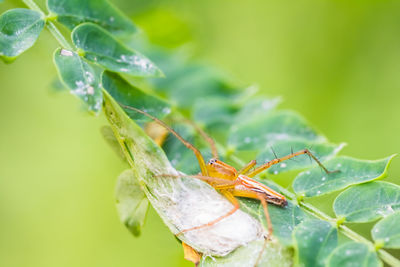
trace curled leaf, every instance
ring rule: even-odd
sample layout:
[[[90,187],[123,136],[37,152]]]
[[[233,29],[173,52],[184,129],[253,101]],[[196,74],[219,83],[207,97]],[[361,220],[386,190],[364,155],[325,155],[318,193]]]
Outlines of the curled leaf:
[[[209,185],[197,179],[186,177],[175,170],[171,165],[163,152],[122,110],[105,90],[105,112],[116,136],[125,152],[126,157],[146,196],[172,233],[177,234],[183,230],[209,222],[225,214],[232,208],[232,204],[224,197],[218,193]],[[241,246],[258,239],[264,234],[261,224],[249,215],[239,210],[234,214],[211,226],[178,235],[178,238],[198,251],[206,255],[224,256]]]

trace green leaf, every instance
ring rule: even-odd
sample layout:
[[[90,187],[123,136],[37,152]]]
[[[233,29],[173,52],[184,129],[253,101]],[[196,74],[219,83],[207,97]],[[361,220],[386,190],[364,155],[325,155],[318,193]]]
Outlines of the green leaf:
[[[375,251],[371,250],[366,244],[353,242],[350,242],[343,244],[335,249],[329,257],[327,264],[328,267],[352,267],[356,266],[363,267],[381,267],[382,263],[379,259]]]
[[[293,234],[296,243],[295,247],[295,260],[299,266],[324,266],[328,256],[336,247],[338,242],[337,229],[330,224],[329,222],[317,220],[304,221],[304,222],[297,226]]]
[[[232,103],[228,102],[224,99],[218,98],[200,98],[194,103],[193,110],[193,118],[196,123],[203,125],[209,129],[212,128],[221,128],[225,129],[232,124],[233,116],[238,109]]]
[[[288,205],[284,207],[281,207],[271,204],[268,205],[268,209],[271,220],[273,227],[273,235],[284,245],[288,247],[293,246],[293,242],[292,233],[297,225],[310,218],[311,217],[307,214],[291,201],[288,201]],[[262,206],[258,200],[249,199],[245,198],[240,198],[241,209],[252,215],[263,223],[265,230],[268,226],[265,216],[264,211]],[[266,182],[267,181],[259,180],[258,181],[265,184],[269,186]],[[276,191],[280,192],[279,191],[272,188]]]
[[[69,89],[71,93],[87,104],[89,110],[97,114],[101,110],[103,101],[102,90],[100,80],[100,71],[91,66],[89,63],[74,52],[59,48],[54,52],[54,61],[58,71],[61,80]]]
[[[42,14],[36,11],[19,8],[6,11],[0,17],[0,58],[7,62],[11,62],[19,55],[28,49],[33,46],[40,34],[45,24]]]
[[[327,174],[318,166],[310,170],[300,173],[295,179],[293,185],[294,191],[298,194],[304,195],[310,197],[321,195],[343,189],[351,185],[363,183],[382,178],[386,176],[388,166],[393,156],[384,159],[372,161],[368,160],[360,160],[343,156],[335,158],[324,163],[326,168],[331,171],[339,170],[338,172]]]
[[[95,23],[114,34],[127,35],[137,32],[138,30],[131,20],[109,2],[104,0],[87,0],[83,1],[79,0],[47,0],[48,10],[52,13],[57,16],[57,21],[63,24],[71,30],[76,26],[82,23],[87,22]]]
[[[227,266],[225,267],[238,266],[254,266],[261,252],[260,249],[262,249],[265,241],[259,240],[251,243],[244,247],[239,248],[225,257],[212,257],[203,256],[199,266],[206,267],[220,267]],[[284,249],[278,242],[274,241],[267,241],[262,257],[257,266],[273,266],[286,267],[292,266],[292,256],[290,250]]]
[[[279,97],[273,98],[265,98],[261,97],[259,98],[251,99],[246,101],[244,105],[235,116],[235,124],[240,124],[240,123],[248,121],[248,119],[259,115],[260,114],[264,114],[264,115],[273,110],[274,110],[281,100]]]
[[[337,217],[344,217],[349,222],[369,222],[391,214],[400,209],[400,186],[390,183],[378,181],[354,186],[339,194],[334,203],[334,210]]]
[[[382,243],[385,248],[400,249],[400,212],[396,212],[386,217],[377,223],[373,228],[371,232],[373,238],[377,244]]]
[[[231,99],[239,92],[237,87],[233,86],[232,83],[216,70],[200,64],[182,64],[171,73],[169,73],[165,79],[156,79],[154,82],[158,91],[165,93],[174,102],[181,108],[191,108],[200,98],[218,98],[226,100]],[[168,69],[171,65],[167,65]]]
[[[84,57],[90,61],[94,62],[107,69],[116,72],[124,73],[135,76],[146,77],[159,77],[163,75],[161,71],[149,59],[142,55],[140,53],[126,47],[112,36],[110,33],[93,23],[84,23],[75,28],[72,33],[72,40],[76,47],[83,51],[82,53]]]
[[[144,193],[141,189],[139,183],[132,170],[126,170],[118,177],[115,194],[116,198],[117,208],[121,221],[128,229],[134,236],[139,236],[141,232],[149,206],[149,202]]]
[[[272,146],[261,151],[261,152],[256,159],[258,163],[263,163],[275,159],[275,156],[280,157],[286,156],[298,151],[308,148],[311,152],[315,156],[322,162],[323,162],[335,156],[342,148],[343,144],[338,145],[334,144],[326,143],[322,143],[303,140],[289,140],[285,141],[278,141]],[[316,165],[316,162],[311,159],[308,155],[303,154],[289,160],[287,160],[276,165],[274,165],[268,169],[268,173],[275,174],[292,170],[297,170],[304,169],[311,166]]]
[[[261,113],[256,116],[249,118],[238,125],[234,125],[231,129],[230,135],[228,141],[228,145],[239,150],[253,150],[268,149],[278,141],[289,140],[296,140],[321,141],[325,141],[325,138],[312,129],[304,119],[296,113],[289,111],[283,111],[271,112],[267,111],[266,114]]]
[[[147,94],[130,84],[119,75],[115,73],[107,71],[104,71],[102,75],[102,85],[105,90],[118,102],[124,105],[134,107],[142,110],[158,118],[162,118],[170,112],[170,105],[157,97]],[[134,119],[142,119],[149,120],[145,118],[140,114],[127,108],[124,109],[130,117]]]

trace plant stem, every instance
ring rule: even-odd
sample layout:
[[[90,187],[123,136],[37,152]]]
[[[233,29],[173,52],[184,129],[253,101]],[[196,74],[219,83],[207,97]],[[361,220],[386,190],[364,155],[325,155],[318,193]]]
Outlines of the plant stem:
[[[73,49],[72,47],[61,33],[59,30],[52,21],[48,20],[47,19],[46,24],[47,28],[50,32],[55,38],[63,48],[67,49],[72,51]],[[23,0],[24,3],[31,9],[39,12],[43,14],[44,17],[44,13],[41,9],[33,0]]]
[[[314,216],[320,219],[334,223],[336,222],[336,219],[331,217],[312,205],[303,201],[298,201],[298,205],[304,210]],[[374,244],[369,240],[360,235],[344,225],[338,225],[337,227],[340,232],[349,238],[357,242],[366,244],[371,247],[374,247]],[[391,266],[400,266],[400,260],[396,258],[383,249],[379,249],[377,252],[382,260],[386,263]],[[281,192],[283,194],[287,197],[292,200],[298,200],[295,194],[284,188],[278,184],[272,181],[270,181],[273,185],[277,187]],[[240,165],[246,164],[240,159],[235,156],[231,155],[228,157]],[[218,146],[218,150],[225,152],[225,148]]]

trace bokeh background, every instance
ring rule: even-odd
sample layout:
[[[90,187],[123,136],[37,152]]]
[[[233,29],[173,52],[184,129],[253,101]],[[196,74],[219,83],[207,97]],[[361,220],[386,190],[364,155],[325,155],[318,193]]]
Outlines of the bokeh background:
[[[262,94],[283,97],[282,107],[297,110],[334,142],[344,141],[348,143],[342,154],[368,159],[381,158],[400,151],[400,2],[389,0],[363,1],[278,0],[252,0],[246,1],[216,0],[112,0],[115,4],[127,13],[146,32],[153,43],[175,48],[185,43],[189,45],[194,57],[223,69],[242,82],[259,84]],[[106,123],[103,117],[93,118],[80,110],[78,100],[67,94],[56,93],[50,88],[56,72],[52,62],[52,53],[58,45],[45,30],[35,46],[10,65],[0,62],[0,123],[0,266],[192,266],[183,260],[180,245],[168,231],[154,211],[150,211],[141,237],[134,239],[119,221],[114,204],[114,187],[117,175],[126,167],[101,138],[99,128]],[[400,183],[400,159],[395,159],[389,171],[389,180]],[[5,0],[0,6],[0,11],[23,4],[18,1]]]

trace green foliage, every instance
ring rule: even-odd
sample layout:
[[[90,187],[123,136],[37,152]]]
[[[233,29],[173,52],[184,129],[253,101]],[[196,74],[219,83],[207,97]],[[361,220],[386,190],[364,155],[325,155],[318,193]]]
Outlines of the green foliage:
[[[95,69],[91,64],[74,52],[59,48],[54,52],[54,61],[59,73],[60,78],[65,85],[71,92],[73,94],[79,98],[87,104],[89,110],[97,113],[101,111],[103,99],[102,96],[102,89],[100,79],[99,70]]]
[[[162,76],[162,72],[147,58],[134,50],[128,48],[121,43],[108,32],[95,24],[91,23],[83,23],[76,27],[72,33],[72,40],[76,47],[82,51],[81,54],[87,59],[109,70],[116,72],[124,73],[135,76],[156,76]]]
[[[324,141],[325,138],[312,129],[302,117],[296,113],[291,111],[282,111],[268,112],[268,111],[259,114],[253,117],[248,118],[237,125],[234,125],[229,136],[228,145],[238,150],[242,150],[249,151],[263,149],[270,149],[277,141],[297,139],[295,140],[316,141]]]
[[[396,212],[389,216],[388,216],[377,223],[373,228],[371,232],[373,238],[377,244],[383,243],[384,248],[389,248],[400,249],[400,213]]]
[[[387,169],[393,156],[381,160],[371,161],[358,160],[348,157],[341,156],[330,160],[325,163],[326,168],[331,171],[336,171],[338,172],[327,174],[322,174],[320,168],[317,167],[305,172],[300,173],[296,178],[293,184],[294,191],[298,194],[307,196],[308,197],[317,196],[343,189],[351,185],[362,183],[385,177],[387,173]]]
[[[254,157],[261,163],[307,148],[333,173],[324,173],[322,169],[304,155],[272,167],[267,172],[271,174],[283,174],[304,169],[293,181],[293,193],[270,181],[254,178],[288,197],[287,207],[269,206],[274,233],[263,252],[264,243],[261,237],[267,225],[262,206],[256,200],[240,199],[241,210],[211,227],[178,235],[179,239],[206,255],[215,256],[215,261],[203,256],[201,266],[228,265],[253,266],[262,251],[260,265],[290,266],[292,262],[300,266],[348,266],[363,258],[366,266],[382,266],[377,255],[389,265],[398,265],[399,261],[380,248],[399,248],[398,212],[398,186],[387,182],[370,182],[385,177],[392,157],[370,162],[337,155],[342,146],[331,143],[298,114],[292,111],[275,109],[279,101],[261,96],[253,97],[254,87],[244,89],[214,69],[201,64],[191,62],[145,43],[146,50],[154,62],[121,41],[121,35],[128,36],[138,31],[134,24],[106,1],[62,1],[48,0],[48,8],[51,13],[46,19],[48,28],[63,46],[55,51],[54,60],[61,80],[68,89],[85,103],[90,111],[98,113],[103,109],[112,129],[102,130],[108,141],[114,145],[119,144],[124,158],[132,168],[119,176],[116,192],[117,206],[122,221],[134,235],[139,235],[150,202],[173,234],[199,224],[199,218],[206,217],[206,223],[225,214],[232,205],[206,183],[181,173],[195,174],[198,168],[194,154],[171,136],[163,144],[163,151],[149,138],[136,122],[144,123],[143,117],[125,106],[131,106],[147,112],[158,118],[165,118],[183,137],[196,145],[204,155],[210,155],[210,150],[198,132],[184,122],[190,119],[215,137],[222,160],[239,168]],[[4,60],[10,61],[34,44],[45,24],[43,13],[33,2],[25,0],[32,10],[16,9],[8,11],[0,17],[0,54]],[[307,203],[305,197],[315,197],[345,189],[334,201],[334,208],[337,218],[331,218],[318,209]],[[351,230],[344,223],[356,223],[376,220],[383,217],[372,229],[374,244]],[[52,22],[54,18],[71,30],[73,47],[64,38]],[[342,244],[338,239],[338,232],[355,241]],[[123,75],[135,76],[138,82],[133,85]],[[167,75],[166,79],[148,79],[164,75],[158,65],[164,69]]]
[[[391,183],[377,181],[352,187],[341,193],[336,199],[334,203],[334,209],[336,216],[344,218],[349,222],[370,222],[383,217],[389,215],[400,208],[400,187]]]
[[[368,267],[378,267],[382,266],[382,262],[379,259],[375,251],[363,243],[349,242],[344,244],[343,244],[335,249],[328,259],[327,266],[332,267],[349,267],[353,266]]]
[[[28,49],[35,43],[45,24],[43,17],[41,13],[33,10],[19,8],[6,11],[0,17],[0,58],[7,62],[12,62],[15,58]]]
[[[57,21],[63,24],[71,30],[76,26],[85,22],[90,22],[95,23],[114,34],[121,35],[129,35],[137,32],[137,28],[130,19],[125,16],[125,15],[106,0],[88,0],[84,1],[78,0],[47,0],[47,6],[50,12],[56,16]]]
[[[300,266],[325,266],[327,258],[335,248],[338,244],[337,229],[333,225],[328,222],[317,220],[309,220],[300,224],[295,230],[293,234],[296,243],[295,249],[296,255],[295,259]]]
[[[141,89],[137,88],[130,84],[119,75],[113,72],[105,71],[102,75],[101,79],[103,88],[118,102],[124,105],[131,106],[141,109],[145,111],[154,116],[162,118],[170,112],[170,105],[164,101],[154,96],[144,93]],[[142,115],[132,111],[126,108],[126,111],[132,119],[144,118]]]

